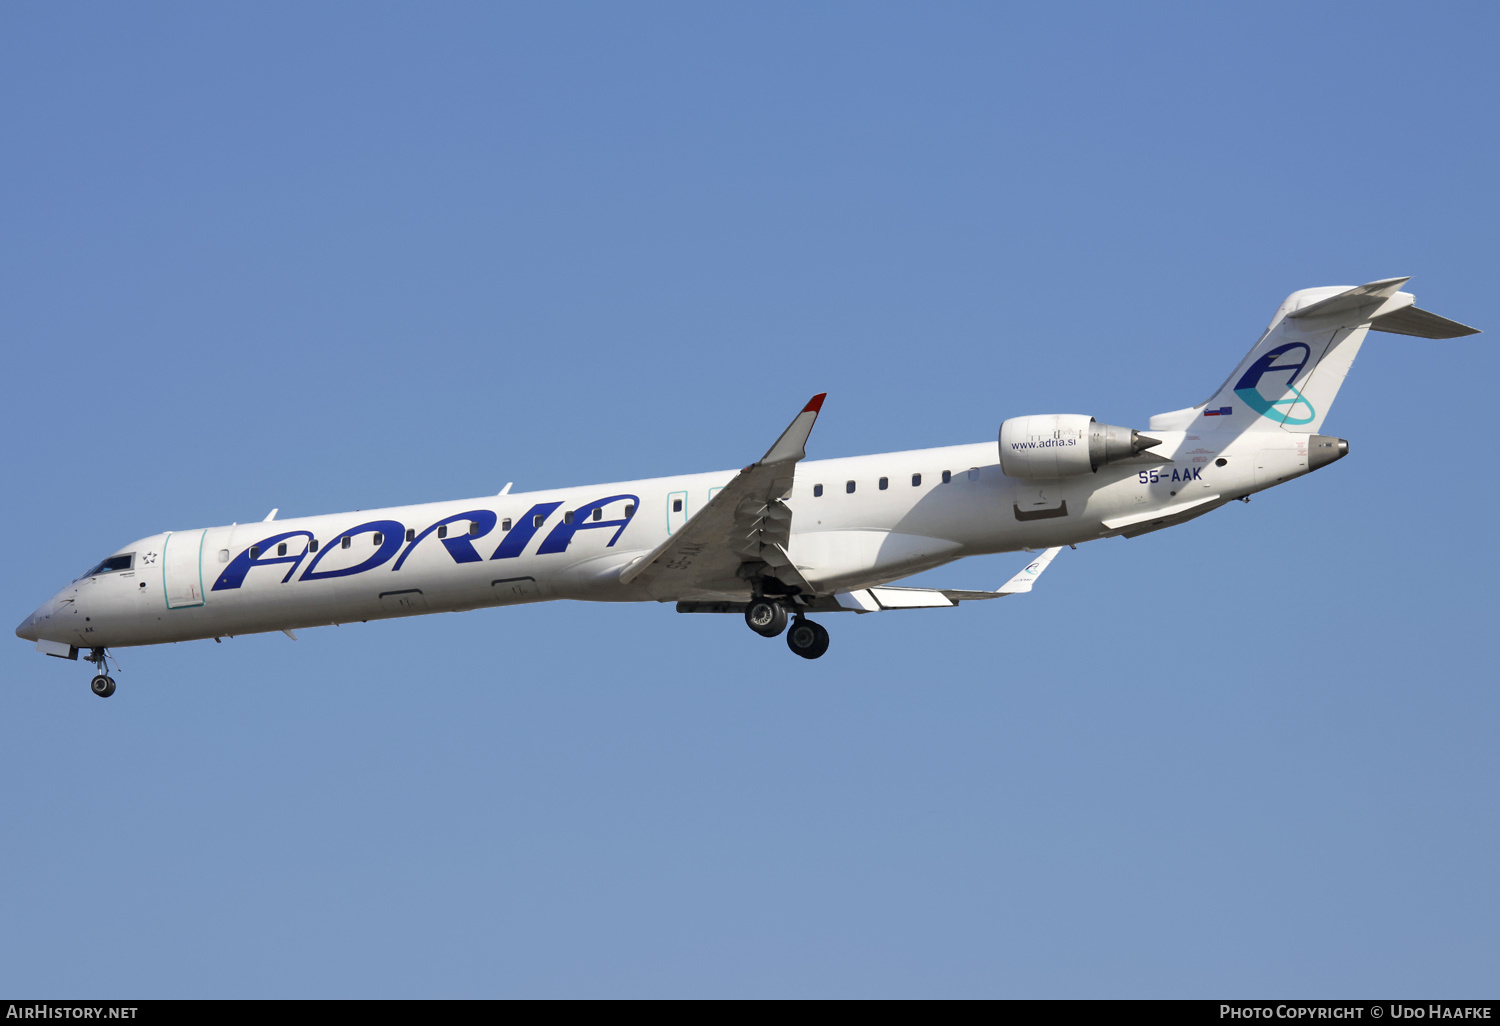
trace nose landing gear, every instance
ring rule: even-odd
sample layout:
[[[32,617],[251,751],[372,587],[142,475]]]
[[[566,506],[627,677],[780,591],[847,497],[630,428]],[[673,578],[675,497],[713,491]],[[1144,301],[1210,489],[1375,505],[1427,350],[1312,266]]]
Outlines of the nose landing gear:
[[[107,675],[107,651],[103,648],[92,648],[88,658],[95,667],[97,671],[90,684],[91,691],[96,695],[102,698],[107,698],[113,695],[116,689],[116,684],[113,678]]]

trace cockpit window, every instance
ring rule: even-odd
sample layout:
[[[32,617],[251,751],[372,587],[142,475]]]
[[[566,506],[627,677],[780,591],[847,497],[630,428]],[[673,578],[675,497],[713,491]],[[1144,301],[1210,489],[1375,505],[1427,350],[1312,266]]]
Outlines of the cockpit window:
[[[95,576],[100,574],[128,570],[132,569],[134,552],[112,556],[98,564],[82,575],[79,579]]]

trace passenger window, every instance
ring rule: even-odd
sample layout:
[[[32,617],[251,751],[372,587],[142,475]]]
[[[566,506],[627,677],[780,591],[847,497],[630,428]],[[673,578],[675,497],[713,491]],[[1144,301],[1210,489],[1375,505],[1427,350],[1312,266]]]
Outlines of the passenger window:
[[[813,487],[813,493],[814,497],[821,497],[823,494],[823,484],[815,484]]]
[[[349,549],[351,544],[351,536],[343,536],[341,539],[341,548],[345,549]]]
[[[309,551],[314,553],[318,551],[319,547],[319,542],[315,538],[310,540],[309,545]]]
[[[249,551],[251,560],[256,560],[260,557],[261,550],[259,546],[252,546]]]
[[[447,525],[440,525],[437,530],[437,536],[440,538],[446,538],[447,534]]]
[[[627,519],[633,517],[635,510],[634,504],[627,504],[625,508],[625,515]]]
[[[277,551],[277,556],[285,556],[287,553],[287,544],[284,542],[278,544]]]
[[[674,499],[672,508],[673,512],[682,512],[683,508],[683,499]]]
[[[922,480],[922,476],[919,472],[912,475],[912,487],[920,487]]]
[[[415,540],[415,528],[408,528],[405,533],[405,541],[409,543]]]
[[[946,484],[951,482],[951,471],[945,469],[942,473],[942,483]]]
[[[373,545],[377,547],[381,545],[383,541],[383,535],[379,532],[375,532],[373,535]]]
[[[565,511],[563,521],[566,524],[572,524],[574,520],[574,511],[570,510],[569,511]]]
[[[230,554],[228,549],[221,549],[219,552],[219,563],[228,563]]]
[[[979,468],[970,468],[968,471],[968,479],[971,481],[977,481],[979,478]]]
[[[505,518],[500,525],[503,532],[507,532],[511,530],[512,526],[512,520],[509,518]]]
[[[592,514],[592,519],[595,521],[600,521],[602,518],[602,514],[603,512],[601,508],[595,508]]]
[[[853,494],[856,489],[856,482],[852,480],[846,481],[846,493]]]
[[[886,477],[881,477],[878,482],[878,488],[881,490],[887,490],[889,485],[889,479]]]
[[[541,527],[544,521],[544,515],[538,514],[533,517],[533,526],[537,528]]]
[[[480,523],[471,520],[469,527],[469,534],[474,537],[480,533]]]

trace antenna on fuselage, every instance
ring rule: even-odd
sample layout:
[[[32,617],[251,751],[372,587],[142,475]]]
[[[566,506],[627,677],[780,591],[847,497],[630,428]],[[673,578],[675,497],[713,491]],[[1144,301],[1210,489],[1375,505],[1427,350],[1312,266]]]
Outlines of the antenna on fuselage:
[[[508,494],[514,482],[507,482],[505,486],[501,490],[497,495],[503,496]]]
[[[273,508],[265,517],[262,522],[270,522],[274,520],[279,511],[279,508]]]

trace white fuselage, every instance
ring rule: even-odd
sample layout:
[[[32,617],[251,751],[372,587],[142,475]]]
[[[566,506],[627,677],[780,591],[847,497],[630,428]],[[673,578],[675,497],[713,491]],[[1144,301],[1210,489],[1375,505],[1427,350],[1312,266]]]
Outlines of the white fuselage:
[[[82,577],[41,606],[16,632],[23,637],[87,649],[152,644],[555,599],[599,601],[745,600],[750,590],[662,594],[646,583],[621,584],[620,572],[650,553],[736,475],[734,470],[154,534],[121,550],[131,567]],[[799,463],[787,505],[793,512],[789,557],[821,595],[875,586],[970,555],[1074,544],[1129,531],[1122,523],[1190,507],[1181,520],[1307,471],[1306,435],[1218,432],[1210,419],[1188,431],[1153,431],[1162,441],[1152,457],[1104,467],[1095,473],[1045,481],[1010,479],[1001,473],[994,442]]]

